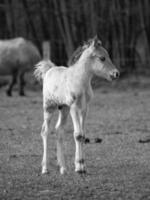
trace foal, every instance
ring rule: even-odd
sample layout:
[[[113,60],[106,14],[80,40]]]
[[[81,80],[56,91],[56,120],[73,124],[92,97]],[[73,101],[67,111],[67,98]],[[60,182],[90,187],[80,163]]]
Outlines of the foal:
[[[43,78],[43,99],[44,121],[42,127],[41,134],[43,141],[43,151],[42,170],[42,174],[47,173],[47,137],[50,131],[50,124],[54,111],[58,109],[59,113],[58,120],[56,125],[57,139],[57,157],[58,163],[60,167],[60,173],[65,174],[66,168],[64,154],[63,136],[64,132],[64,127],[66,123],[68,114],[70,113],[72,119],[74,130],[74,137],[76,149],[75,154],[75,171],[80,173],[85,172],[85,168],[83,148],[84,138],[84,127],[87,110],[89,102],[93,95],[91,84],[91,80],[94,74],[107,79],[110,80],[118,78],[119,72],[114,65],[113,65],[107,52],[102,46],[100,41],[98,38],[94,38],[86,43],[75,52],[72,57],[70,62],[71,66],[67,68],[62,66],[58,67],[54,65],[51,61],[42,61],[36,66],[35,75],[38,78]]]

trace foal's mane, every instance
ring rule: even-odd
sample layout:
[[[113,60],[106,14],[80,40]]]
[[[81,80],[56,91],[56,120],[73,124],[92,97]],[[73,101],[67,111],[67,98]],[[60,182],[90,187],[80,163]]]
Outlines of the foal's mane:
[[[94,39],[89,39],[89,40],[83,43],[83,45],[81,45],[77,48],[69,59],[68,62],[68,66],[72,66],[73,65],[78,61],[85,49],[86,49],[92,44],[93,40]]]

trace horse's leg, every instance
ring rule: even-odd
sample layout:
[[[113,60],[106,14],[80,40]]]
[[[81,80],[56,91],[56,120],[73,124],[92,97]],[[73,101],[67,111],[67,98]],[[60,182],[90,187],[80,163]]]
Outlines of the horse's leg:
[[[42,127],[41,134],[43,142],[43,152],[42,167],[42,174],[48,173],[47,172],[47,138],[50,131],[49,128],[50,123],[53,113],[54,112],[50,112],[44,111],[44,121]]]
[[[83,151],[83,145],[85,137],[84,138],[83,128],[82,130],[84,120],[85,120],[83,116],[83,113],[78,107],[74,106],[72,107],[71,108],[70,113],[71,115],[74,127],[74,138],[76,147],[75,158],[75,171],[81,173],[85,172],[84,156]]]
[[[24,72],[21,72],[19,75],[19,94],[20,96],[24,96],[25,95],[24,90],[25,83],[24,76]]]
[[[11,83],[10,83],[8,88],[6,92],[8,96],[12,96],[12,90],[14,85],[16,84],[17,80],[17,74],[18,76],[17,72],[16,72],[12,74],[12,79]]]
[[[80,116],[80,122],[82,130],[83,134],[84,133],[85,121],[87,113],[87,109],[88,111],[87,106],[82,110],[82,114]]]
[[[59,110],[59,114],[57,123],[55,129],[56,127],[57,135],[57,160],[60,167],[60,173],[63,174],[65,173],[66,169],[66,167],[64,155],[64,143],[63,139],[64,135],[64,127],[67,121],[67,117],[69,112],[69,107],[65,106],[64,106]]]

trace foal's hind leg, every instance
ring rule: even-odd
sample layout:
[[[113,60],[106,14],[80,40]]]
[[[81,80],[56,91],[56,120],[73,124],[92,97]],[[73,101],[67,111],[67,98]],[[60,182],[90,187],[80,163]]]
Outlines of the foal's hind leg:
[[[41,134],[43,142],[43,152],[42,167],[42,174],[48,173],[47,172],[47,138],[50,131],[49,128],[50,123],[53,113],[53,109],[52,112],[49,112],[45,110],[44,113],[44,121],[42,127]]]
[[[56,127],[57,135],[57,157],[58,163],[60,167],[60,173],[63,174],[65,173],[66,169],[66,167],[64,155],[64,143],[63,139],[64,135],[64,127],[67,121],[67,117],[69,112],[69,107],[65,106],[62,106],[61,110],[60,108],[59,110],[59,114],[57,123],[55,129]]]
[[[12,96],[12,90],[14,85],[16,84],[17,80],[17,74],[18,76],[17,72],[14,72],[12,75],[12,79],[11,83],[10,83],[8,88],[6,92],[8,96]]]

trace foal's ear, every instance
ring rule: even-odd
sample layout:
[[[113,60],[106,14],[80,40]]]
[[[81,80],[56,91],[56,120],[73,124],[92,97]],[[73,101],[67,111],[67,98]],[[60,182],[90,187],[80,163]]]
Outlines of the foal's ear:
[[[102,44],[102,43],[99,39],[97,35],[93,38],[93,46],[96,47],[103,45]]]
[[[98,38],[97,34],[96,34],[93,39],[93,41],[97,41],[98,39]]]

